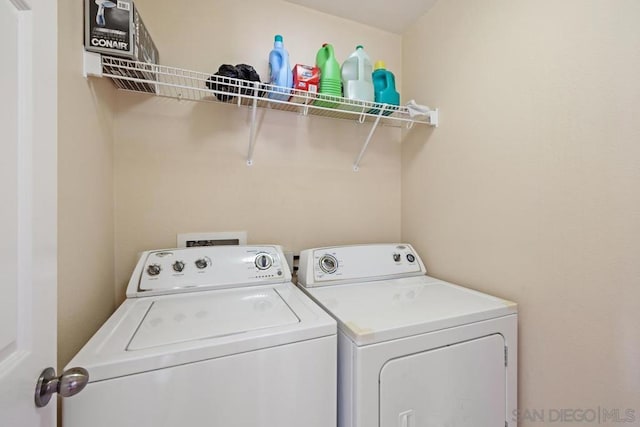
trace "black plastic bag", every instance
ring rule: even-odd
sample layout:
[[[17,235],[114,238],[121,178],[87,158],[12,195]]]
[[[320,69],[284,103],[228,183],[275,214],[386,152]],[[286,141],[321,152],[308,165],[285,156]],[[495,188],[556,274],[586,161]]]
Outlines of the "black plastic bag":
[[[253,67],[247,64],[237,64],[236,67],[240,79],[249,81],[250,82],[260,82],[260,77],[256,71]],[[255,89],[254,83],[242,83],[243,88],[240,90],[243,95],[248,95],[252,96],[256,95],[260,97],[264,96],[264,91],[257,92],[253,89]],[[258,85],[259,88],[262,85]]]
[[[241,95],[255,96],[263,97],[264,91],[255,92],[255,87],[253,82],[260,82],[260,77],[252,66],[245,64],[239,64],[235,66],[228,64],[224,64],[220,66],[218,71],[206,81],[206,86],[211,90],[232,94],[236,94],[240,90]],[[236,96],[217,93],[215,95],[220,101],[227,102],[233,100]],[[224,79],[226,77],[237,79],[245,80],[248,82],[240,82]]]
[[[215,76],[235,78],[235,79],[239,78],[238,70],[235,66],[228,64],[224,64],[220,66],[218,71],[205,82],[208,89],[234,94],[238,92],[238,87],[235,81],[217,78]],[[215,95],[220,101],[227,102],[235,98],[233,95],[227,95],[216,93]]]

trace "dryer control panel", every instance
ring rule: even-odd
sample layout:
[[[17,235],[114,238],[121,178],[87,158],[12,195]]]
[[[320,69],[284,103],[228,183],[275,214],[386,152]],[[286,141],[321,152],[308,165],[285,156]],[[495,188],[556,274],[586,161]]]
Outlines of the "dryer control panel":
[[[364,245],[341,246],[311,249],[302,251],[300,255],[300,265],[298,276],[300,283],[307,287],[395,278],[425,275],[426,269],[414,249],[409,244],[370,244]]]
[[[291,281],[291,274],[280,246],[211,246],[160,250],[144,252],[140,258],[127,288],[127,297],[153,295],[182,292],[192,290],[204,290],[287,282]]]

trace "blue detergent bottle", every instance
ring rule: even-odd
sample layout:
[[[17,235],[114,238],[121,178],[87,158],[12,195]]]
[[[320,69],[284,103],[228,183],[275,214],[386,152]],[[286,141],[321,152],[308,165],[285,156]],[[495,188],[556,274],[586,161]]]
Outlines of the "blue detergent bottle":
[[[375,63],[374,71],[372,75],[374,90],[374,98],[376,103],[382,103],[394,106],[399,106],[400,102],[400,96],[395,87],[395,78],[393,74],[385,68],[385,64],[382,60]],[[384,115],[390,115],[393,111],[397,110],[397,108],[386,106],[384,113]],[[380,111],[371,111],[377,113]]]
[[[283,45],[283,37],[280,35],[275,35],[274,47],[269,56],[269,64],[270,84],[277,86],[277,88],[272,88],[273,92],[269,92],[268,97],[272,99],[284,101],[289,99],[293,85],[293,75],[289,60],[289,55]]]

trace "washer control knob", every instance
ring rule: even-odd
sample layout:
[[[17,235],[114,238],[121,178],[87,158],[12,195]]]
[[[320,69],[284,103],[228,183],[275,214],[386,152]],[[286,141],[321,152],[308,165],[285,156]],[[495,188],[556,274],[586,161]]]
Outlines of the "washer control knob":
[[[394,261],[396,262],[400,262],[401,258],[401,255],[397,253],[394,253],[393,256]]]
[[[147,272],[149,276],[156,276],[160,274],[161,270],[161,266],[158,264],[150,264],[147,268]]]
[[[322,271],[328,274],[334,273],[338,268],[338,260],[334,256],[329,254],[326,254],[321,257],[319,261],[319,265]]]
[[[185,263],[182,261],[178,261],[175,261],[172,266],[174,271],[179,273],[183,271],[185,267]]]
[[[270,254],[262,253],[258,253],[254,261],[256,266],[259,270],[265,270],[271,267],[273,263],[273,259]]]
[[[408,261],[408,262],[413,263],[415,260],[415,256],[412,254],[410,253],[406,255],[406,257]]]
[[[195,264],[198,269],[202,269],[206,268],[208,264],[206,259],[204,258],[200,258],[195,261]]]

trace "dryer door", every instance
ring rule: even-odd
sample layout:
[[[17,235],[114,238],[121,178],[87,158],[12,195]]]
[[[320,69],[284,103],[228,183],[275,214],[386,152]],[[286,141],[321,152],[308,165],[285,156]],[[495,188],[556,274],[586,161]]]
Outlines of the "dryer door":
[[[380,403],[380,427],[440,427],[444,426],[471,427],[501,427],[505,425],[506,415],[506,388],[505,345],[503,335],[496,334],[395,359],[386,363],[381,370],[379,391]]]

